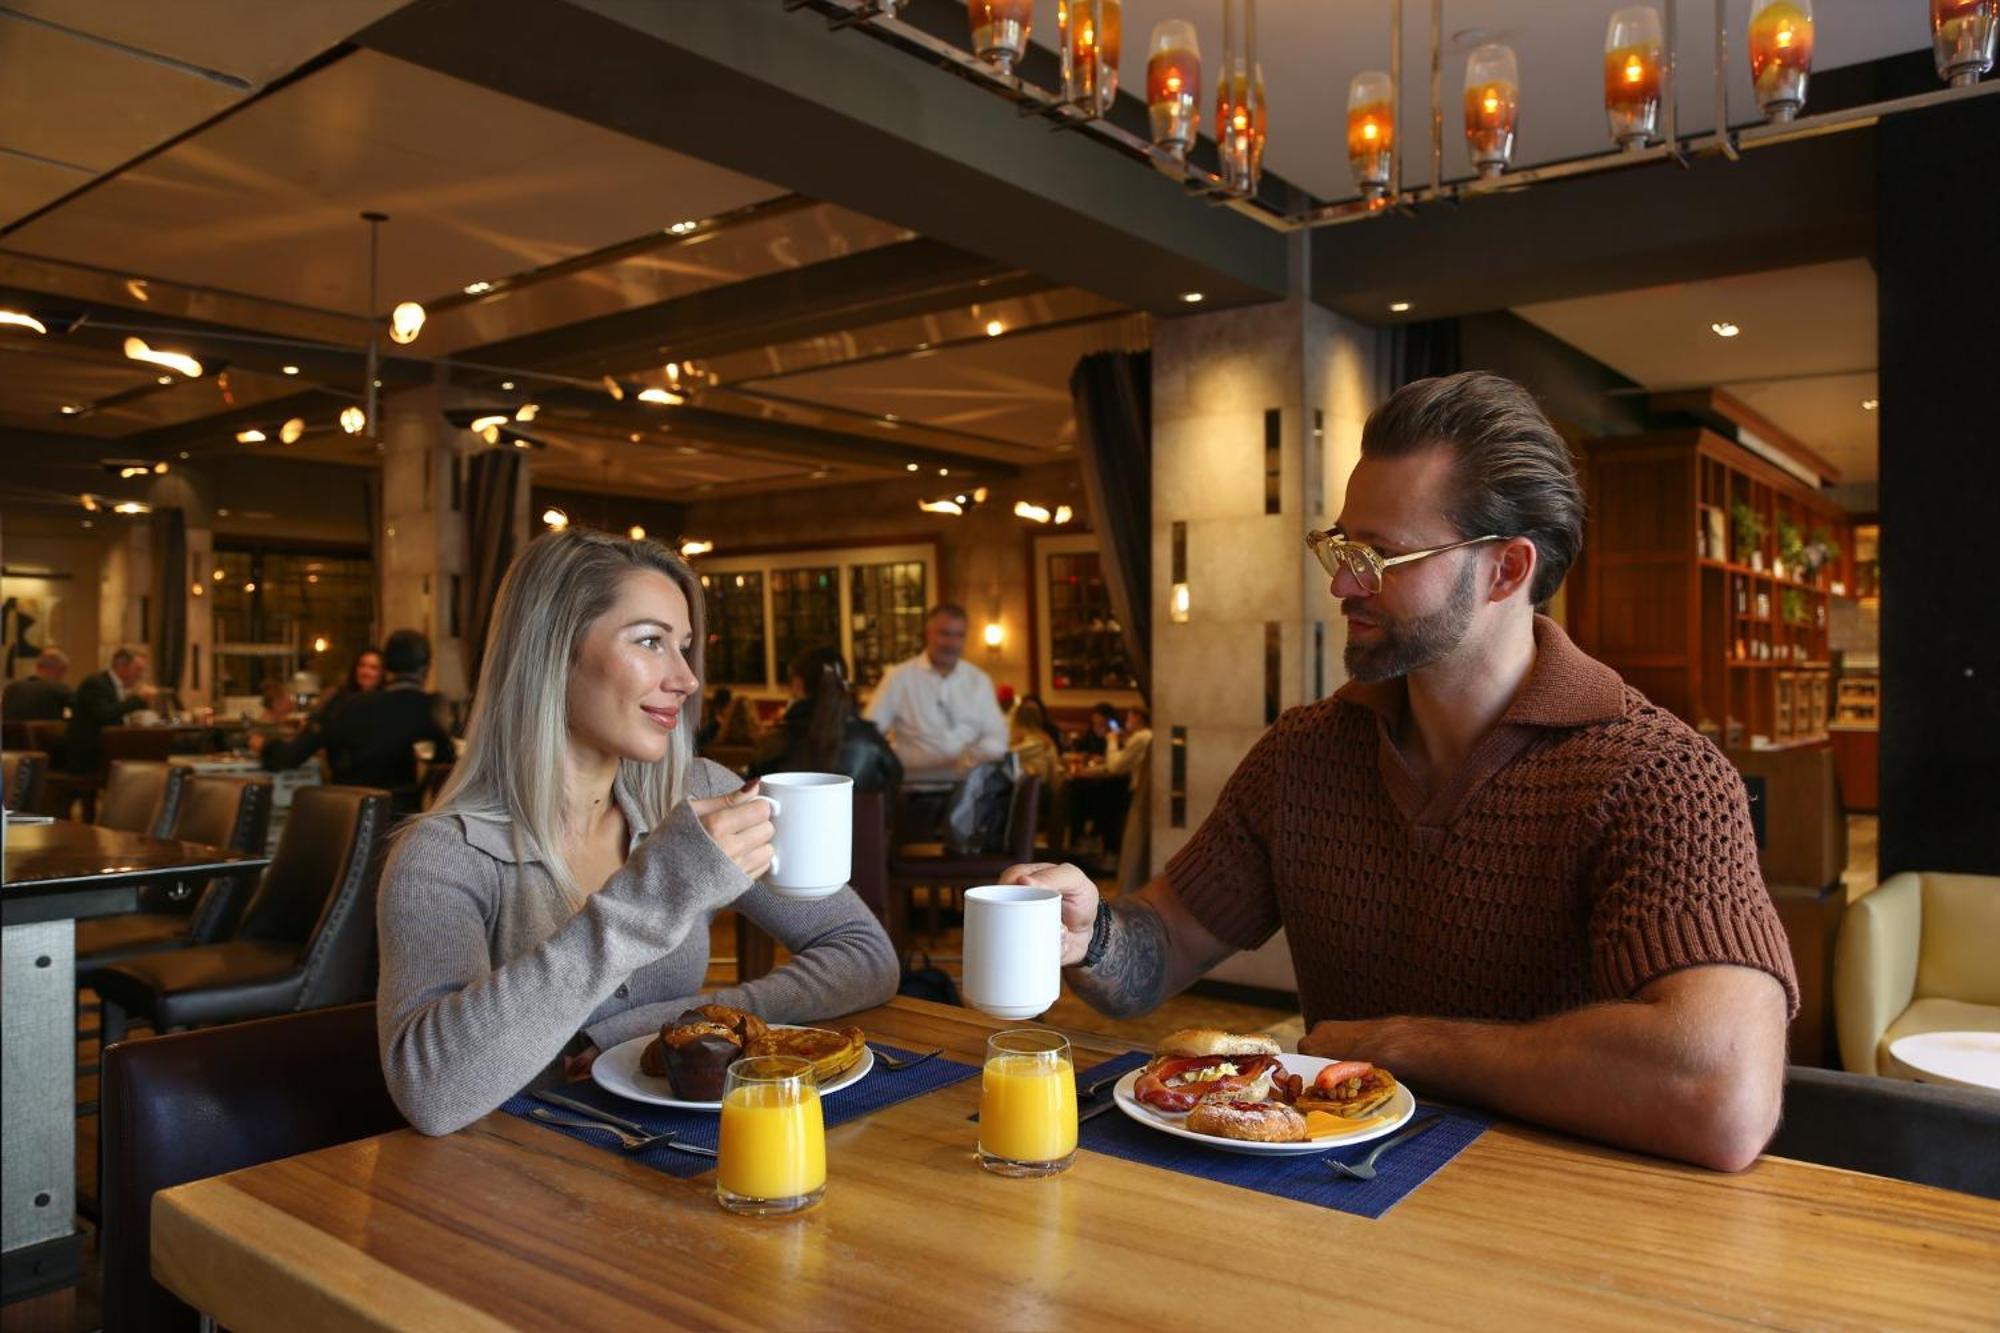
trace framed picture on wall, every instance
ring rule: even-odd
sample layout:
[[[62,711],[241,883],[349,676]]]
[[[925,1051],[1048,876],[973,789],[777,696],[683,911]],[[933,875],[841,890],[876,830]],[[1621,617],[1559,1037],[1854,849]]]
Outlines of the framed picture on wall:
[[[1098,538],[1092,533],[1037,536],[1033,542],[1036,642],[1036,675],[1045,702],[1057,707],[1088,707],[1102,701],[1121,708],[1142,704],[1136,679],[1107,582]]]

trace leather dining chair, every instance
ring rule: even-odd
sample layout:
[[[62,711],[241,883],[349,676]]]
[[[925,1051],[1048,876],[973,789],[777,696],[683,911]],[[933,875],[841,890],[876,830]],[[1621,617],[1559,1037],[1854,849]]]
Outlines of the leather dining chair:
[[[374,788],[323,786],[299,790],[274,857],[233,938],[214,943],[139,955],[79,972],[78,985],[96,991],[102,1002],[101,1037],[106,1044],[121,1039],[131,1018],[146,1018],[157,1031],[250,1019],[348,1002],[365,996],[372,984],[375,891],[381,848],[392,817],[390,794]]]
[[[81,801],[83,818],[87,821],[93,816],[99,775],[70,773],[68,769],[67,721],[36,720],[25,723],[30,749],[44,753],[50,757],[50,768],[46,779],[41,813],[63,818],[69,817],[72,804]]]
[[[210,1176],[388,1132],[406,1124],[387,1093],[379,1063],[374,1004],[363,1003],[114,1045],[105,1051],[102,1090],[101,1161],[103,1318],[107,1333],[162,1332],[198,1329],[200,1315],[152,1279],[149,1217],[154,1194],[163,1189]]]
[[[1782,1121],[1767,1154],[2000,1199],[2000,1152],[2000,1096],[1980,1089],[1929,1084],[1801,1066],[1787,1068]]]
[[[228,937],[258,881],[242,874],[216,876],[196,893],[195,886],[177,883],[166,887],[158,902],[142,898],[142,910],[76,922],[76,964],[79,974],[120,959],[150,952],[214,943]],[[170,835],[175,840],[257,855],[263,851],[271,812],[272,784],[268,777],[205,776],[188,779]]]
[[[49,757],[38,750],[0,750],[0,804],[9,810],[31,814],[39,811],[49,767]]]
[[[101,827],[163,838],[169,836],[190,770],[163,761],[122,759],[110,761],[104,786],[99,795],[94,823]]]

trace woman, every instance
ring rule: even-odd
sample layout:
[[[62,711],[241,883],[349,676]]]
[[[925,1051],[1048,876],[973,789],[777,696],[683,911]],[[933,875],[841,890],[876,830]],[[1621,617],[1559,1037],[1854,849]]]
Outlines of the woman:
[[[843,774],[854,779],[856,792],[893,792],[902,785],[903,767],[874,723],[858,717],[846,676],[846,666],[838,650],[830,646],[807,650],[796,656],[790,671],[791,704],[761,744],[747,771],[753,779],[784,770]]]
[[[1060,787],[1064,769],[1057,744],[1051,737],[1041,703],[1033,698],[1026,698],[1018,705],[1010,719],[1009,750],[1019,756],[1020,770],[1023,774],[1032,774],[1041,778],[1044,792],[1052,795]]]
[[[543,535],[526,549],[502,582],[466,748],[435,807],[401,833],[381,884],[378,1020],[384,1072],[395,1102],[419,1131],[440,1135],[470,1124],[522,1089],[580,1075],[599,1051],[657,1029],[699,1000],[712,915],[731,906],[778,938],[793,960],[762,979],[701,997],[784,1023],[823,1019],[886,1001],[899,976],[888,938],[851,890],[811,902],[784,899],[757,881],[772,862],[770,807],[724,768],[690,755],[700,698],[701,592],[693,573],[661,545],[576,529]]]
[[[382,655],[379,649],[371,646],[362,649],[355,657],[349,671],[341,682],[322,691],[314,705],[313,713],[323,716],[332,705],[352,695],[376,690],[382,685],[385,672]]]

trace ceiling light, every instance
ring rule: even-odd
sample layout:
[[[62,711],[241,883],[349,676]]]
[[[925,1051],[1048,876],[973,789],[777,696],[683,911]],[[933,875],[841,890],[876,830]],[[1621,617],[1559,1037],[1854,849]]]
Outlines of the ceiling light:
[[[683,541],[679,549],[681,555],[685,558],[690,558],[712,552],[715,544],[710,540],[700,539],[689,539]]]
[[[169,464],[164,461],[160,461],[155,464],[152,470],[156,474],[163,475],[169,472]]]
[[[326,637],[317,635],[313,641],[313,652],[321,654],[326,652],[330,646],[329,641]]]
[[[941,477],[948,477],[950,474],[950,469],[947,467],[940,467],[937,474]]]
[[[293,444],[302,437],[306,429],[306,424],[303,418],[295,417],[286,421],[280,428],[279,437],[284,444]]]
[[[1861,405],[1862,410],[1867,411],[1875,411],[1879,406],[1879,398],[1870,397],[1862,400]]]
[[[954,499],[946,498],[933,501],[920,501],[918,506],[921,512],[956,516],[963,515],[963,508]]]
[[[1739,326],[1729,321],[1717,321],[1710,325],[1712,332],[1716,335],[1723,338],[1733,338],[1741,332]]]
[[[1205,299],[1204,293],[1197,291],[1189,291],[1181,294],[1180,298],[1184,303],[1193,304],[1197,304]]]
[[[264,432],[258,429],[253,428],[237,432],[235,438],[238,443],[252,444],[265,442],[267,438]]]
[[[1013,513],[1018,517],[1046,525],[1050,520],[1052,515],[1048,509],[1025,500],[1015,502]]]
[[[246,581],[243,586],[244,593],[254,593],[257,588],[257,584],[253,581]]]
[[[906,471],[915,472],[919,470],[919,464],[913,462],[906,464]],[[66,412],[71,409],[65,409]]]
[[[1404,313],[1409,311],[1412,307],[1412,303],[1408,301],[1397,301],[1389,304],[1388,308],[1391,313]]]
[[[653,387],[642,390],[637,396],[639,401],[659,405],[678,405],[686,402],[683,397],[663,388]]]
[[[551,507],[542,512],[541,519],[546,526],[552,530],[559,531],[565,530],[570,525],[570,518],[563,509],[556,507]]]
[[[174,383],[173,377],[165,375],[157,377],[156,383],[162,386],[169,386]]]
[[[281,373],[287,376],[295,376],[299,374],[299,366],[292,364],[288,364],[281,367]]]
[[[407,300],[395,306],[390,316],[390,336],[393,342],[403,346],[414,342],[420,334],[426,319],[426,312],[421,304]]]
[[[463,290],[466,295],[476,296],[493,290],[493,283],[482,280],[465,285]]]
[[[647,535],[646,530],[643,526],[635,524],[628,529],[628,535],[632,541],[644,541]]]
[[[83,493],[80,498],[82,506],[86,512],[97,512],[100,508],[97,498],[90,493]]]
[[[983,504],[988,499],[989,491],[987,487],[982,486],[975,489],[972,494],[973,501],[978,504]]]
[[[525,403],[516,411],[514,419],[519,422],[525,423],[532,422],[538,414],[540,405],[533,403]]]
[[[190,595],[197,598],[205,596],[205,586],[198,581],[190,584]]]
[[[367,424],[366,414],[358,406],[350,406],[343,409],[339,416],[339,424],[344,432],[351,435],[358,435],[364,430]]]
[[[186,451],[180,451],[178,457],[183,461],[189,460],[191,456],[190,452]]]
[[[985,333],[990,337],[998,337],[1006,331],[1006,327],[1003,322],[997,319],[987,321],[985,325]]]
[[[670,234],[678,236],[688,234],[698,229],[700,222],[692,220],[681,220],[664,229]]]
[[[85,411],[84,405],[75,404],[64,404],[59,408],[59,412],[64,415],[76,415]]]
[[[10,326],[24,328],[38,334],[46,334],[47,328],[40,320],[25,312],[12,309],[0,308],[0,326]]]
[[[150,298],[147,281],[139,279],[130,279],[125,282],[125,288],[133,298],[141,302],[148,302]]]
[[[483,415],[472,420],[468,428],[475,433],[482,433],[507,423],[509,419],[507,415],[503,413]]]
[[[191,357],[181,353],[152,349],[143,339],[133,336],[125,339],[123,345],[124,355],[131,359],[161,366],[192,378],[200,378],[204,372],[201,363]]]
[[[1067,505],[1058,505],[1053,513],[1053,522],[1057,524],[1067,524],[1074,516],[1072,508]]]
[[[306,580],[309,585],[317,584],[319,581],[319,574],[308,574]]]
[[[215,567],[212,572],[212,580],[216,582],[222,582],[226,577],[226,571],[220,567]]]
[[[117,475],[122,479],[131,479],[149,475],[150,469],[142,465],[129,465],[120,468]]]
[[[139,515],[151,512],[151,507],[141,502],[133,501],[125,501],[114,505],[114,512],[125,515]]]
[[[496,425],[488,425],[482,430],[478,432],[484,442],[490,445],[496,445],[500,442],[502,437],[500,428]]]
[[[504,391],[511,391],[516,387],[514,381],[508,380],[501,383],[500,388]]]

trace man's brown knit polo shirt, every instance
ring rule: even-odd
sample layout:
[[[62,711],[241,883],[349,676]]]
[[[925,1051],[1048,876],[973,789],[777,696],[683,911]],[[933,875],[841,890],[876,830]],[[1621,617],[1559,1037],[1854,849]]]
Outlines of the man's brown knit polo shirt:
[[[1743,782],[1716,747],[1577,648],[1551,619],[1536,617],[1534,665],[1514,701],[1457,772],[1426,793],[1390,739],[1407,697],[1403,680],[1349,685],[1327,700],[1286,712],[1243,761],[1195,838],[1170,860],[1166,873],[1181,901],[1219,940],[1248,950],[1286,928],[1308,1022],[1401,1014],[1522,1021],[1632,995],[1654,979],[1690,966],[1731,963],[1767,972],[1783,983],[1793,1013],[1799,1001],[1786,939],[1760,874]]]

